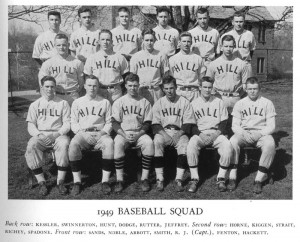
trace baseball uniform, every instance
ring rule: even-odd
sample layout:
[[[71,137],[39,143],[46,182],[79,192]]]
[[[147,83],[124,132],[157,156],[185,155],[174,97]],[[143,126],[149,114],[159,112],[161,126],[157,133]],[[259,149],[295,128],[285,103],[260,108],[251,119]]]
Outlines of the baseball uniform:
[[[165,28],[162,27],[158,25],[154,28],[153,29],[154,33],[155,31],[156,41],[154,44],[154,49],[156,49],[164,53],[169,57],[173,56],[175,53],[178,46],[179,38],[179,34],[178,30],[175,29],[170,26],[168,26]]]
[[[123,81],[122,75],[129,71],[129,66],[124,56],[119,53],[114,53],[114,52],[110,55],[108,55],[104,52],[100,50],[96,53],[88,57],[84,67],[84,73],[88,75],[95,75],[99,80],[100,84],[99,95],[108,99],[112,103],[117,99],[122,96],[122,91],[120,85]]]
[[[162,83],[162,78],[165,73],[169,71],[169,67],[168,60],[165,54],[160,53],[159,51],[154,49],[151,53],[146,50],[142,50],[133,55],[130,62],[130,71],[135,74],[139,75],[140,81],[139,94],[144,97],[153,105],[158,99],[164,95],[163,91],[162,91],[160,86]]]
[[[196,54],[191,52],[188,54],[183,54],[180,50],[180,52],[173,56],[169,60],[170,70],[170,74],[176,79],[177,89],[177,94],[182,96],[186,98],[190,101],[196,99],[199,95],[199,81],[203,74],[205,70],[203,60],[200,56]]]
[[[65,58],[58,54],[57,54],[51,58],[43,63],[40,70],[38,76],[40,81],[45,76],[51,76],[55,78],[56,82],[56,95],[61,98],[69,102],[70,107],[75,98],[79,98],[79,93],[83,86],[83,64],[79,60],[74,57],[70,55]]]

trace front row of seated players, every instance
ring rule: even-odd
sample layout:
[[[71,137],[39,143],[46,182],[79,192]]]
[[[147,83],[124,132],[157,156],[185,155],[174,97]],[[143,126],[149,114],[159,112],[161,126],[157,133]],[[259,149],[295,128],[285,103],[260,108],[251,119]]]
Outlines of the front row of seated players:
[[[188,100],[176,94],[176,80],[170,76],[164,76],[163,81],[163,89],[166,95],[157,101],[152,109],[148,101],[138,95],[139,77],[131,72],[125,79],[127,94],[115,101],[112,108],[109,101],[97,95],[99,84],[98,79],[94,76],[88,76],[85,81],[86,96],[79,98],[73,102],[71,114],[71,128],[75,135],[71,142],[67,134],[70,129],[70,108],[67,102],[54,95],[55,78],[48,76],[41,79],[41,88],[46,94],[30,105],[27,119],[29,132],[32,137],[29,141],[25,156],[28,166],[34,173],[40,186],[40,195],[46,195],[48,191],[42,169],[44,152],[49,149],[54,149],[58,170],[57,183],[60,194],[66,194],[67,190],[64,186],[65,175],[70,161],[71,168],[74,178],[74,185],[71,194],[78,195],[81,190],[81,184],[80,163],[82,159],[82,150],[91,148],[102,151],[102,191],[109,194],[112,190],[108,181],[115,162],[117,182],[114,191],[121,192],[124,188],[124,153],[127,146],[134,145],[141,148],[142,158],[142,178],[141,189],[146,192],[150,190],[149,175],[150,168],[153,158],[157,180],[157,190],[161,192],[164,188],[164,148],[169,145],[176,148],[178,154],[176,179],[177,191],[183,191],[182,181],[186,160],[190,168],[191,180],[188,186],[188,192],[196,192],[199,180],[198,169],[198,158],[200,149],[210,145],[216,148],[220,156],[220,166],[217,178],[218,189],[221,191],[237,189],[237,169],[240,147],[246,145],[254,145],[262,150],[257,174],[255,178],[254,193],[261,193],[263,184],[268,178],[268,170],[273,161],[275,153],[275,144],[271,135],[275,129],[275,109],[272,102],[260,95],[260,85],[255,77],[248,78],[246,82],[246,91],[248,96],[236,103],[233,110],[233,123],[232,127],[234,134],[229,141],[222,134],[227,118],[227,111],[222,100],[211,95],[213,80],[209,77],[202,78],[200,84],[201,95],[190,104]],[[155,135],[153,140],[146,134],[152,122],[153,131]],[[112,128],[116,131],[117,135],[114,140],[109,136]],[[229,181],[226,187],[227,176]]]

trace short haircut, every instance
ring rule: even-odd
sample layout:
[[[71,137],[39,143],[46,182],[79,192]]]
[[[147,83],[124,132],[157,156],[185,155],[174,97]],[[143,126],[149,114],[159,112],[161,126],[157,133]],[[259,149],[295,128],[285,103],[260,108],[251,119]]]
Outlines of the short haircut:
[[[58,34],[55,36],[55,40],[58,39],[66,39],[68,42],[68,36],[64,34]]]
[[[130,10],[126,7],[121,7],[118,9],[118,13],[123,12],[128,12],[126,13],[130,14]]]
[[[84,80],[85,84],[87,79],[97,80],[98,81],[98,85],[99,83],[100,85],[99,80],[95,75],[87,75],[85,78],[85,82]]]
[[[249,77],[246,81],[246,86],[247,88],[247,84],[258,84],[259,88],[261,87],[260,81],[255,77]]]
[[[56,11],[49,11],[48,14],[48,20],[51,14],[52,15],[60,17],[58,18],[61,19],[61,15],[60,12]]]
[[[157,9],[157,15],[162,12],[166,12],[170,15],[171,14],[170,9],[165,6],[159,6],[161,7],[157,7],[156,11]]]
[[[44,86],[44,84],[46,81],[50,81],[54,82],[55,86],[56,85],[56,81],[54,77],[50,76],[44,76],[41,80],[41,85]]]
[[[78,15],[80,18],[80,14],[84,12],[90,12],[92,14],[91,8],[86,6],[83,6],[79,8],[78,11]]]
[[[221,42],[223,46],[223,42],[226,41],[233,41],[235,47],[236,43],[234,37],[231,35],[225,35],[224,37],[223,35]]]
[[[139,84],[139,77],[138,75],[131,72],[127,73],[127,74],[125,78],[125,84],[127,84],[127,82],[138,82]]]
[[[154,30],[150,29],[146,28],[148,29],[144,29],[142,32],[142,37],[144,38],[145,35],[149,34],[153,36],[156,41],[156,37],[155,34],[156,34]]]
[[[245,13],[241,11],[236,11],[233,16],[232,19],[234,19],[234,17],[243,17],[244,21],[245,19]]]
[[[100,37],[100,36],[102,33],[106,33],[110,35],[112,41],[113,36],[112,38],[112,32],[110,30],[106,29],[102,29],[99,34],[99,39]]]
[[[201,87],[203,82],[208,82],[212,84],[214,83],[214,79],[208,76],[205,76],[201,78],[199,82],[199,83]]]
[[[205,8],[201,7],[200,9],[199,7],[196,13],[196,15],[199,14],[203,14],[207,13],[208,17],[209,16],[209,12],[207,8]]]
[[[183,36],[184,37],[190,37],[192,40],[192,36],[191,33],[186,31],[187,32],[182,32],[180,35],[179,39],[181,40]]]
[[[167,75],[163,77],[162,82],[163,85],[172,83],[176,86],[174,87],[177,87],[176,79],[172,76],[171,75]]]

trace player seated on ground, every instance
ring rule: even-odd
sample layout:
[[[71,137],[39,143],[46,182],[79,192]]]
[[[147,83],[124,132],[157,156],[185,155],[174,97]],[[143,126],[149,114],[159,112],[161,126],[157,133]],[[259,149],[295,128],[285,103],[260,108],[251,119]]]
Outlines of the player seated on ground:
[[[81,170],[80,166],[82,161],[82,150],[88,150],[92,149],[102,151],[102,190],[104,194],[110,193],[111,189],[109,184],[109,180],[113,164],[113,141],[110,135],[112,129],[111,120],[111,106],[110,102],[97,94],[99,87],[99,81],[97,77],[91,75],[86,77],[84,87],[86,91],[86,95],[74,101],[71,110],[71,128],[75,135],[70,144],[69,153],[70,164],[74,181],[74,185],[72,191],[72,195],[78,195],[81,190]],[[99,163],[101,158],[99,156]]]
[[[273,161],[275,154],[275,143],[273,138],[271,135],[275,130],[275,120],[276,112],[273,103],[260,95],[261,87],[259,82],[256,77],[249,77],[246,82],[246,88],[247,96],[236,103],[233,110],[232,115],[233,116],[232,129],[234,133],[230,140],[234,151],[233,161],[235,166],[237,166],[240,152],[240,147],[248,145],[253,145],[261,149],[262,153],[259,161],[259,165],[254,184],[254,193],[258,194],[262,192],[262,187],[265,182],[268,181],[268,175],[269,169]],[[237,168],[231,169],[229,177],[231,186],[230,190],[234,190],[236,188]]]
[[[55,158],[58,169],[57,182],[59,193],[63,195],[67,193],[67,190],[64,185],[65,176],[69,164],[67,152],[70,140],[66,134],[70,131],[70,108],[67,102],[55,96],[55,90],[56,82],[54,78],[50,76],[44,76],[41,80],[41,89],[44,95],[30,105],[26,121],[28,122],[28,133],[32,136],[28,143],[25,156],[28,167],[32,170],[39,184],[39,194],[44,196],[48,194],[48,190],[42,168],[45,158],[45,152],[49,150],[54,150]]]
[[[225,179],[228,168],[229,167],[233,152],[232,147],[228,139],[223,134],[228,117],[228,112],[222,100],[212,95],[213,83],[213,79],[209,77],[203,77],[200,81],[200,87],[201,95],[191,103],[197,123],[192,129],[193,136],[191,138],[188,144],[187,151],[187,157],[191,175],[191,179],[188,190],[190,192],[196,192],[199,181],[198,166],[199,153],[201,149],[207,146],[211,146],[217,149],[220,156],[219,165],[219,171],[217,177],[217,183],[219,191],[223,192],[226,191]]]
[[[129,72],[125,79],[125,86],[127,90],[127,94],[116,100],[113,105],[112,112],[112,122],[113,128],[117,133],[117,134],[114,140],[114,160],[115,164],[117,181],[115,189],[115,192],[121,192],[124,188],[124,176],[125,154],[125,149],[131,146],[135,146],[141,148],[142,158],[142,167],[141,188],[143,192],[147,192],[151,189],[149,181],[149,172],[154,153],[154,147],[152,139],[146,133],[150,127],[152,119],[152,111],[150,102],[144,98],[138,95],[139,81],[138,75]]]
[[[187,150],[187,146],[189,139],[187,135],[191,125],[195,123],[194,115],[189,101],[185,98],[176,94],[177,87],[175,78],[171,76],[165,76],[163,79],[163,89],[166,95],[158,100],[153,107],[153,113],[152,128],[155,135],[154,140],[155,151],[154,158],[154,164],[156,173],[157,185],[156,189],[159,191],[164,191],[164,171],[165,163],[170,161],[164,161],[164,147],[169,146],[174,147],[177,151],[178,156],[177,161],[176,180],[175,178],[176,186],[176,190],[181,193],[184,189],[182,183],[183,176],[187,165],[187,159],[186,154]]]

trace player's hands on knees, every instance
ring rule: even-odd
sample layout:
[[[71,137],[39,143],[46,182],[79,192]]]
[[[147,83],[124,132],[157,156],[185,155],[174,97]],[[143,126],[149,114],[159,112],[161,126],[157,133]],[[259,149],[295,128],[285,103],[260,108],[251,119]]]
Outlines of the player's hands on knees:
[[[207,146],[208,145],[212,144],[213,142],[211,136],[208,135],[203,133],[200,133],[199,136],[202,141],[203,144]]]
[[[85,139],[88,143],[89,144],[94,146],[95,144],[96,146],[97,140],[89,133],[84,133],[83,135]]]
[[[174,142],[173,138],[170,136],[166,134],[164,137],[165,144],[169,146],[174,146],[175,145]]]
[[[215,132],[210,135],[210,136],[212,143],[218,138],[221,133],[219,130],[216,130]]]
[[[52,145],[53,142],[52,141],[49,137],[43,134],[39,134],[38,137],[41,141],[42,140],[43,143],[48,146]]]
[[[177,133],[172,137],[173,143],[175,145],[177,145],[181,136],[183,135],[181,134],[179,132]]]
[[[249,132],[245,130],[243,133],[243,137],[246,141],[247,142],[251,144],[252,142],[253,144],[253,142],[250,132]]]

